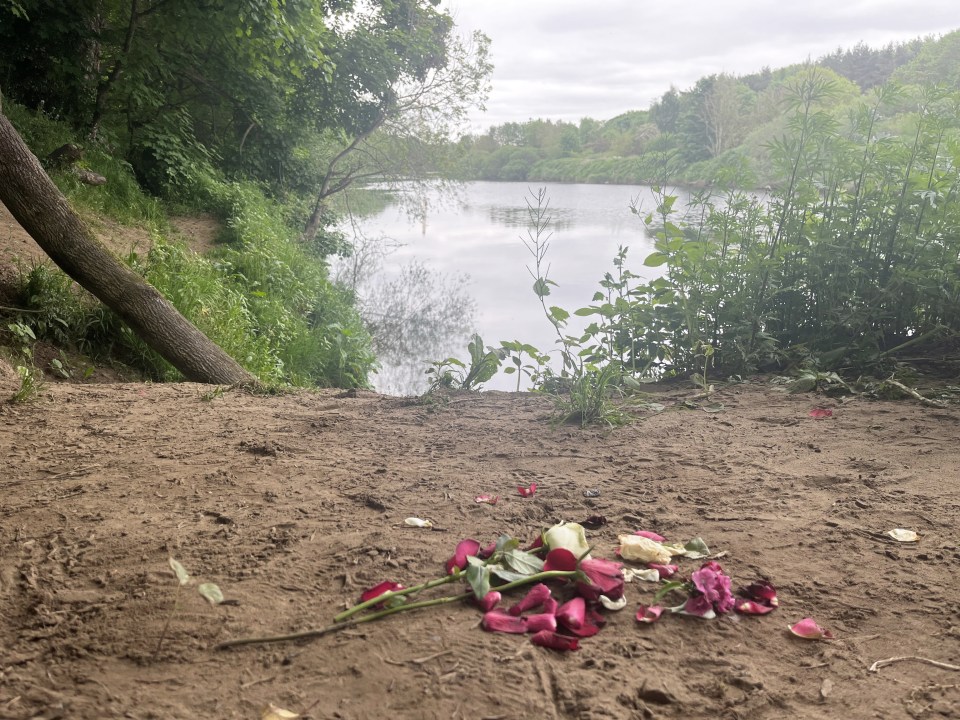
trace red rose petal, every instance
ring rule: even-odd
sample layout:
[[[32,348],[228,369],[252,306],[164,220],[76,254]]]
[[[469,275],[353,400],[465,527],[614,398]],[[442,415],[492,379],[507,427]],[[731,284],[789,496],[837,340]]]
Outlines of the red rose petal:
[[[559,622],[566,627],[572,629],[578,629],[582,627],[585,621],[586,607],[586,601],[581,597],[576,597],[561,605],[556,611],[556,617]]]
[[[677,573],[679,569],[678,565],[668,564],[667,565],[654,563],[647,563],[647,568],[657,570],[661,579],[668,579]]]
[[[826,408],[815,408],[809,411],[809,416],[815,419],[821,419],[833,416],[833,410]]]
[[[361,602],[365,602],[388,592],[394,592],[403,589],[404,586],[398,583],[390,581],[385,581],[377,585],[368,589],[361,594]]]
[[[522,497],[531,497],[536,493],[537,487],[537,483],[532,483],[529,487],[525,488],[521,486],[518,486],[517,489],[519,493]]]
[[[739,600],[735,606],[735,612],[746,615],[762,615],[767,614],[775,610],[776,608],[772,606],[766,605],[750,600]]]
[[[480,608],[486,612],[493,610],[499,603],[502,598],[501,592],[496,591],[489,591],[483,598],[477,601]]]
[[[642,530],[638,530],[633,533],[634,535],[639,536],[658,542],[662,543],[666,541],[666,538],[654,532],[650,531]]]
[[[650,624],[656,622],[660,617],[664,611],[664,607],[655,605],[653,606],[648,606],[640,605],[635,616],[638,622]]]
[[[531,636],[531,642],[536,645],[559,651],[570,651],[579,649],[579,642],[578,638],[559,634],[547,630],[543,630]]]
[[[495,496],[485,495],[479,495],[474,498],[476,503],[495,505],[499,502],[499,495]]]
[[[452,574],[457,569],[461,570],[465,569],[468,563],[467,556],[476,556],[480,550],[480,545],[478,541],[471,539],[464,539],[457,544],[455,551],[454,556],[447,560],[445,567],[448,574]]]
[[[571,551],[565,548],[557,548],[549,552],[545,558],[544,571],[572,571],[577,569],[577,558]]]
[[[509,609],[509,613],[514,616],[518,616],[527,611],[542,605],[547,599],[551,597],[551,591],[545,584],[539,583],[531,588],[528,592],[525,597]]]
[[[789,631],[794,635],[801,638],[810,640],[833,639],[833,634],[828,630],[821,628],[813,619],[808,617],[790,626]]]
[[[548,631],[553,632],[557,630],[557,619],[555,615],[551,613],[542,613],[526,616],[527,632],[532,633],[543,631]]]
[[[514,634],[525,634],[527,631],[527,622],[526,618],[513,616],[506,613],[501,610],[493,610],[484,614],[481,625],[484,630],[491,632],[498,632]]]

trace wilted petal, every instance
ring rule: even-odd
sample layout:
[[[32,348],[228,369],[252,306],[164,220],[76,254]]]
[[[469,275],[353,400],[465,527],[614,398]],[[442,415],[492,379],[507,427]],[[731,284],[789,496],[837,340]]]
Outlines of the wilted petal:
[[[658,605],[648,606],[640,605],[636,614],[636,618],[638,622],[650,624],[658,620],[664,611],[663,607]]]
[[[482,560],[484,560],[492,556],[496,550],[497,546],[496,542],[494,542],[485,547],[484,547],[477,553],[477,557]]]
[[[677,573],[679,569],[678,565],[670,564],[648,563],[647,567],[657,571],[661,579],[668,579]]]
[[[454,555],[446,563],[446,570],[448,574],[452,574],[456,569],[462,570],[465,569],[468,563],[467,557],[477,555],[480,549],[480,545],[478,541],[471,539],[464,539],[457,544]]]
[[[558,601],[551,596],[544,600],[542,604],[542,612],[544,613],[555,614],[558,608]]]
[[[712,603],[703,595],[698,595],[689,598],[683,605],[670,610],[675,613],[694,616],[706,619],[713,619],[717,617]]]
[[[527,632],[534,633],[546,630],[552,632],[557,630],[557,619],[553,613],[540,613],[526,616],[526,620]]]
[[[736,602],[730,591],[731,579],[723,573],[721,565],[714,561],[708,561],[698,570],[691,574],[691,579],[695,587],[718,613],[727,613],[733,609]]]
[[[578,582],[577,587],[579,594],[587,600],[597,601],[602,594],[613,600],[618,600],[624,593],[624,579],[621,571],[623,567],[621,563],[600,559],[587,559],[580,562],[580,568],[590,580],[590,584]]]
[[[570,551],[578,559],[589,556],[589,545],[586,539],[584,528],[580,524],[572,523],[560,523],[550,528],[543,534],[544,542],[551,551],[562,548]]]
[[[497,591],[489,591],[483,598],[477,601],[480,608],[486,612],[489,612],[498,605],[502,597],[501,593]]]
[[[899,542],[908,543],[918,542],[919,536],[915,531],[901,528],[894,528],[884,534]]]
[[[646,538],[654,541],[660,543],[666,542],[666,538],[654,532],[650,531],[642,530],[634,531],[634,535]]]
[[[531,642],[536,645],[559,651],[570,651],[579,649],[579,642],[578,638],[559,634],[555,632],[545,630],[534,634],[531,638]]]
[[[368,589],[361,594],[361,602],[365,602],[388,592],[394,592],[403,589],[404,586],[398,583],[390,581],[385,581],[377,585]]]
[[[521,600],[509,609],[509,613],[514,616],[518,616],[525,612],[542,605],[552,595],[549,587],[542,583],[533,586]]]
[[[528,487],[518,486],[517,489],[519,493],[522,497],[528,497],[532,496],[536,493],[537,487],[537,483],[533,483]]]
[[[776,608],[772,606],[762,604],[752,600],[738,600],[735,609],[737,613],[748,615],[762,615],[767,614],[775,610]]]
[[[657,541],[638,535],[619,535],[620,555],[625,560],[648,563],[668,564],[672,556],[669,550]]]
[[[625,567],[622,570],[622,574],[626,582],[631,582],[636,579],[646,582],[659,583],[661,579],[659,571],[651,568],[640,569]]]
[[[496,505],[499,500],[499,495],[495,496],[485,495],[479,495],[475,497],[475,503],[483,503],[492,505]]]
[[[776,590],[772,584],[765,582],[757,582],[743,588],[739,591],[748,599],[766,605],[772,608],[778,607],[779,603]]]
[[[569,628],[577,629],[582,627],[585,619],[586,607],[586,601],[581,597],[576,597],[561,605],[556,611],[556,619],[563,625]]]
[[[583,624],[580,628],[574,628],[566,627],[563,631],[581,638],[590,637],[597,634],[606,623],[607,619],[593,608],[588,606],[586,612]]]
[[[622,596],[618,599],[614,600],[602,594],[599,598],[600,603],[607,611],[618,611],[623,609],[626,605],[627,601],[625,596]]]
[[[833,634],[828,630],[821,628],[813,619],[808,617],[790,626],[789,631],[794,635],[801,638],[810,640],[829,639],[833,639]]]
[[[527,622],[526,618],[514,616],[506,613],[501,610],[493,610],[484,614],[481,625],[484,630],[492,632],[498,632],[516,634],[523,634],[527,632]]]
[[[577,558],[571,551],[564,548],[558,548],[549,552],[545,558],[544,567],[544,571],[572,571],[577,569]]]
[[[831,409],[825,408],[815,408],[809,411],[809,416],[815,419],[820,419],[824,418],[831,417],[833,413]]]

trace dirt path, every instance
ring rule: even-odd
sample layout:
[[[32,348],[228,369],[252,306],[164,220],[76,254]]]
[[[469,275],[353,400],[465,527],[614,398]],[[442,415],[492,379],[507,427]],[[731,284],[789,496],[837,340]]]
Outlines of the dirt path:
[[[934,410],[907,403],[823,400],[835,413],[822,421],[807,417],[818,398],[788,395],[759,381],[720,391],[725,410],[715,415],[674,405],[687,391],[665,393],[666,410],[612,432],[549,427],[547,399],[494,393],[455,396],[446,404],[425,404],[362,392],[352,397],[329,393],[258,397],[232,392],[204,401],[208,388],[192,385],[52,385],[32,404],[0,407],[0,718],[257,718],[269,702],[313,718],[902,718],[958,717],[960,673],[909,661],[868,673],[875,660],[912,654],[960,666],[959,409]],[[588,534],[598,556],[612,557],[618,534],[645,527],[679,541],[702,535],[737,583],[767,576],[780,590],[781,608],[765,618],[726,616],[714,621],[672,616],[642,627],[633,618],[637,604],[652,599],[652,586],[627,585],[628,605],[576,653],[561,654],[533,646],[525,637],[483,633],[477,609],[458,604],[397,616],[308,642],[213,651],[220,640],[323,626],[365,588],[388,578],[409,584],[439,576],[458,539],[492,540],[504,533],[531,539],[543,526],[604,515],[609,523]],[[199,580],[217,582],[232,605],[209,607],[192,589],[185,593],[158,657],[154,653],[175,596],[170,554]],[[810,615],[837,635],[830,643],[790,638],[786,625]],[[894,545],[872,535],[896,527],[913,528],[923,536],[918,546]],[[430,518],[441,531],[407,529],[407,516]],[[502,496],[496,507],[473,502],[479,492]],[[517,484],[540,486],[534,498],[519,498]],[[15,380],[0,375],[4,398]]]

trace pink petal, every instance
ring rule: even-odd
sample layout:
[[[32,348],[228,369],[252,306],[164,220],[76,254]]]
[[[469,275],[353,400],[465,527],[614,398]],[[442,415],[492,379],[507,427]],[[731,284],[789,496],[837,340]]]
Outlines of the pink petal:
[[[542,604],[542,612],[544,613],[555,614],[558,608],[558,602],[551,596],[546,599]]]
[[[586,615],[583,624],[580,628],[565,628],[565,632],[581,638],[586,637],[590,637],[597,634],[602,626],[606,624],[606,618],[602,615],[593,609],[588,607]]]
[[[735,609],[737,613],[748,615],[762,615],[767,614],[775,610],[776,608],[772,606],[766,605],[750,600],[739,600],[735,606]]]
[[[811,618],[805,618],[800,621],[790,626],[789,629],[792,634],[798,637],[811,640],[828,639],[833,639],[833,634],[828,630],[822,628]]]
[[[361,602],[365,602],[388,592],[393,592],[404,589],[402,588],[405,587],[398,583],[390,581],[385,581],[377,585],[368,589],[361,594]]]
[[[585,621],[586,603],[582,597],[575,597],[559,607],[556,612],[556,617],[559,622],[567,628],[578,629],[582,627]]]
[[[480,545],[478,541],[471,539],[464,539],[457,544],[454,555],[446,563],[446,568],[447,574],[452,574],[457,569],[461,570],[465,569],[468,563],[467,556],[476,556],[480,549]]]
[[[716,617],[712,602],[703,595],[688,598],[680,611],[684,614],[691,615],[707,619],[712,619]]]
[[[491,632],[498,632],[516,634],[524,634],[527,630],[527,622],[526,618],[512,616],[500,610],[493,610],[484,614],[481,625],[484,630]]]
[[[638,622],[650,624],[658,620],[664,611],[663,607],[658,605],[648,606],[641,605],[638,609],[636,616]]]
[[[815,408],[809,411],[809,416],[815,419],[821,419],[833,416],[833,410],[826,408]]]
[[[479,495],[475,497],[475,503],[484,503],[492,505],[496,505],[499,500],[499,495],[495,496],[485,495]]]
[[[492,556],[496,550],[496,542],[494,542],[483,548],[476,554],[479,559],[486,559]]]
[[[666,541],[666,538],[654,532],[650,531],[642,530],[638,530],[632,534],[643,537],[661,543]]]
[[[776,590],[772,584],[764,581],[751,584],[740,591],[746,598],[774,608],[778,607],[779,603]]]
[[[623,566],[622,563],[596,558],[580,561],[580,569],[589,577],[590,583],[578,582],[577,587],[578,593],[587,600],[597,601],[600,595],[604,595],[612,600],[616,600],[623,596],[624,586],[624,580],[621,570]]]
[[[648,563],[647,567],[651,569],[657,570],[661,579],[668,579],[677,573],[679,569],[678,565],[668,564],[667,565],[654,563]]]
[[[525,550],[530,551],[543,547],[543,537],[540,533],[534,540]]]
[[[549,552],[545,558],[544,571],[572,571],[577,569],[577,558],[571,551],[565,548],[557,548]]]
[[[541,613],[539,614],[533,614],[526,617],[527,632],[534,633],[545,631],[555,632],[557,629],[557,619],[553,613]]]
[[[579,649],[579,642],[578,638],[561,635],[555,632],[551,632],[546,630],[535,633],[531,638],[531,642],[536,645],[560,651],[569,651]]]
[[[531,497],[536,493],[537,487],[537,483],[532,483],[529,487],[525,488],[521,486],[518,486],[517,489],[519,493],[522,497]]]
[[[551,597],[551,591],[545,584],[539,583],[531,588],[528,592],[525,597],[509,609],[509,613],[514,616],[518,616],[527,611],[542,605],[547,599]]]
[[[502,597],[500,592],[491,590],[481,599],[476,602],[482,610],[486,612],[493,610],[499,603]]]

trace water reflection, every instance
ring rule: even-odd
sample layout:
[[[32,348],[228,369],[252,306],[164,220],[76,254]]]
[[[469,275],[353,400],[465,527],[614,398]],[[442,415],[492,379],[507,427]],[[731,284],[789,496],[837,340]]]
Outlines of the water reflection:
[[[464,288],[477,306],[473,326],[488,345],[499,345],[502,341],[520,340],[546,351],[554,349],[556,336],[531,288],[533,281],[527,267],[533,262],[522,241],[529,225],[527,202],[532,190],[526,183],[466,183],[457,203],[429,202],[430,211],[425,220],[412,222],[402,208],[393,205],[361,222],[364,234],[389,237],[400,246],[383,260],[377,284],[404,287],[403,268],[417,261],[443,276],[457,278],[457,287]],[[612,260],[621,245],[628,248],[628,267],[639,276],[651,279],[657,271],[643,266],[643,260],[652,249],[641,220],[628,209],[633,201],[649,212],[655,208],[651,189],[643,186],[546,184],[553,233],[546,261],[550,278],[557,283],[547,302],[571,311],[589,304],[604,274],[613,270]],[[424,372],[429,362],[451,356],[467,359],[465,334],[459,331],[428,346],[409,342],[407,352],[382,357],[383,370],[374,380],[377,390],[391,394],[417,394],[427,388]],[[515,390],[516,377],[500,374],[484,386],[489,389]],[[428,306],[442,304],[442,298],[429,298]]]

